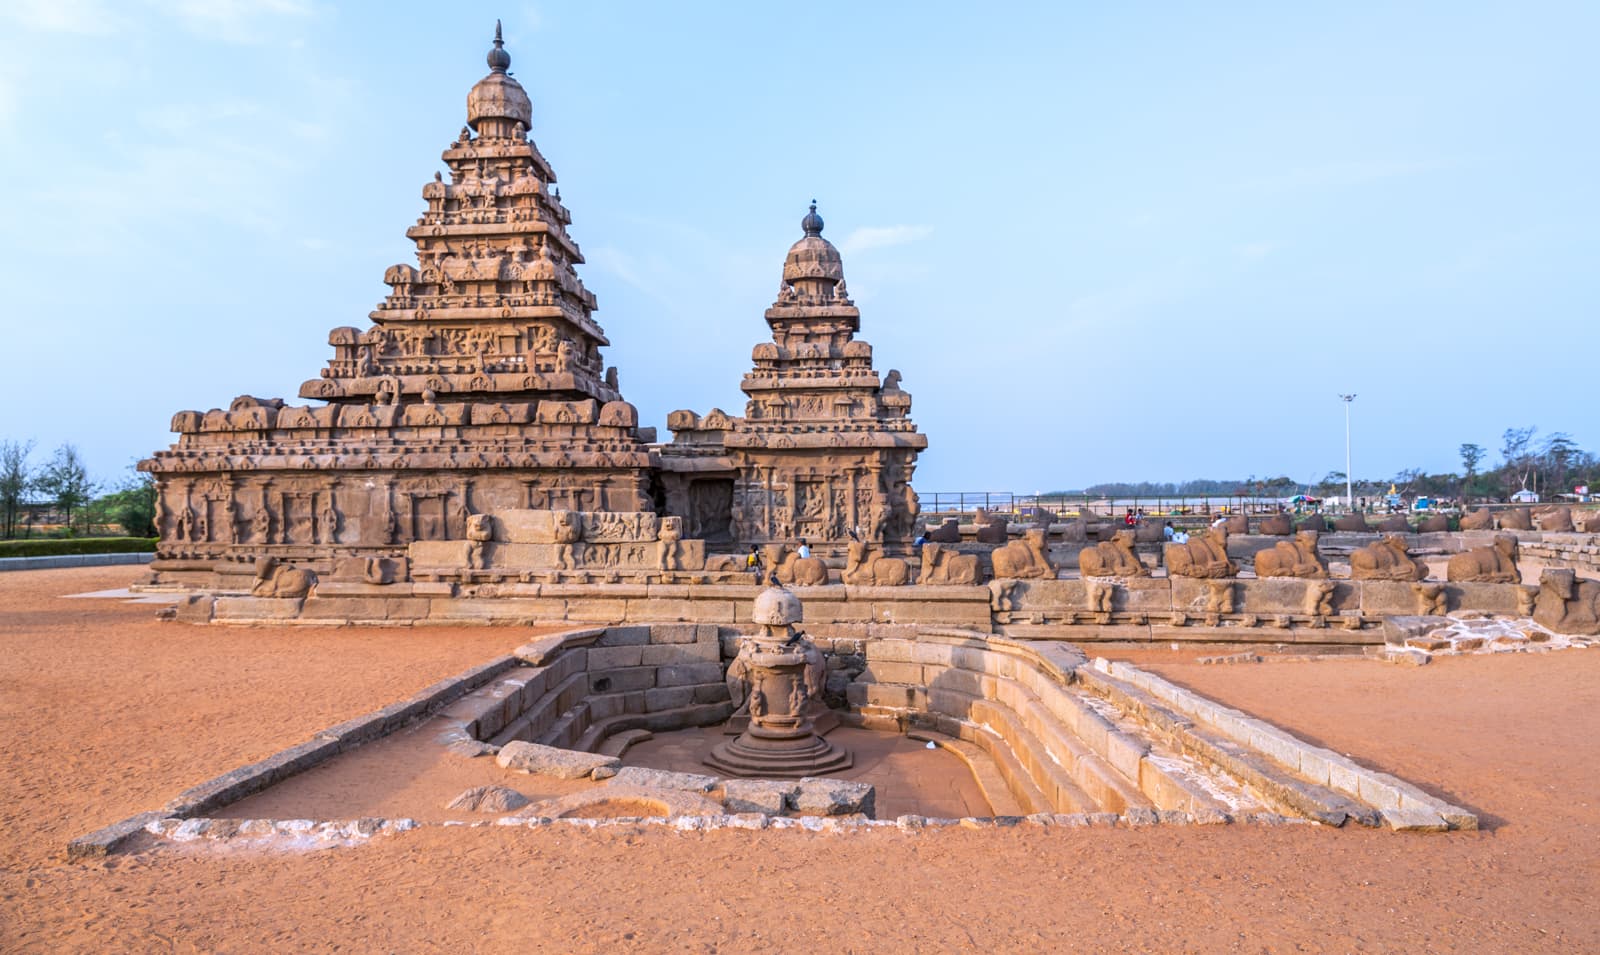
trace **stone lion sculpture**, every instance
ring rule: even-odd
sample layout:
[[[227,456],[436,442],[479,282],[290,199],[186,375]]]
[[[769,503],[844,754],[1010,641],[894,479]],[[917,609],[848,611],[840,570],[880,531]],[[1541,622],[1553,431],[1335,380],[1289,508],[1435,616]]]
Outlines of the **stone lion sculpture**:
[[[581,539],[583,527],[582,516],[579,512],[568,510],[556,510],[552,512],[553,535],[557,568],[571,570],[576,568],[575,544]]]
[[[1169,576],[1176,577],[1215,579],[1237,576],[1237,566],[1228,558],[1226,550],[1227,532],[1222,528],[1211,528],[1195,531],[1185,543],[1169,543],[1164,546],[1164,561]]]
[[[277,557],[263,556],[256,559],[256,580],[251,589],[251,595],[257,597],[286,598],[300,598],[306,596],[317,581],[315,573],[308,570],[294,568],[280,562]]]
[[[995,577],[1024,579],[1039,578],[1055,578],[1057,571],[1055,565],[1050,561],[1045,549],[1045,531],[1039,528],[1030,528],[1023,532],[1022,537],[994,550],[991,555]]]
[[[1084,577],[1150,577],[1150,572],[1134,551],[1134,535],[1127,531],[1118,531],[1111,539],[1080,550],[1079,555],[1080,574]]]
[[[1460,523],[1460,529],[1464,531],[1469,530],[1491,530],[1495,528],[1495,523],[1493,512],[1487,508],[1479,508],[1462,516]]]
[[[875,552],[878,546],[859,541],[851,541],[848,546],[847,565],[842,575],[843,583],[851,585],[898,586],[907,584],[910,578],[909,567],[904,560],[884,556]]]
[[[682,537],[682,526],[683,520],[681,516],[668,516],[661,519],[657,534],[657,569],[664,571],[675,571],[680,569],[679,542]]]
[[[1413,529],[1410,523],[1404,516],[1394,515],[1382,521],[1376,528],[1379,532],[1388,533],[1410,533]]]
[[[1324,579],[1328,577],[1328,569],[1317,549],[1318,532],[1302,530],[1296,533],[1293,541],[1277,541],[1272,548],[1260,551],[1255,556],[1255,572],[1258,577]]]
[[[938,543],[924,543],[921,554],[921,571],[918,582],[924,584],[977,584],[981,578],[981,563],[977,555],[960,553]]]
[[[1541,576],[1533,616],[1534,621],[1550,630],[1560,633],[1582,635],[1600,635],[1600,581],[1577,578],[1573,569],[1545,569]]]
[[[1446,579],[1451,582],[1520,583],[1520,574],[1517,567],[1518,545],[1516,537],[1510,534],[1501,534],[1496,536],[1491,545],[1474,549],[1451,556],[1448,561]]]
[[[1427,576],[1426,564],[1410,558],[1404,538],[1399,535],[1391,534],[1373,544],[1353,550],[1350,560],[1352,579],[1404,581],[1420,581]]]

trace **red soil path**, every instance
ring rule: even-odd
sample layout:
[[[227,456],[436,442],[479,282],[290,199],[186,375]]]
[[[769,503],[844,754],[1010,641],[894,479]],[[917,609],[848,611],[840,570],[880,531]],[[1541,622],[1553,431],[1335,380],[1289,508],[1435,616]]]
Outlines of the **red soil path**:
[[[1173,678],[1482,812],[1485,832],[1417,836],[1352,829],[1226,827],[1113,830],[1016,829],[832,836],[802,833],[425,829],[351,848],[304,853],[162,849],[80,865],[63,861],[67,838],[163,802],[179,790],[511,648],[527,631],[467,628],[407,629],[198,628],[153,620],[154,606],[58,597],[124,585],[128,568],[0,573],[0,937],[3,951],[816,951],[1575,952],[1600,950],[1594,895],[1600,887],[1600,651],[1447,659],[1417,670],[1364,661],[1198,667],[1179,654],[1141,653],[1134,657]]]

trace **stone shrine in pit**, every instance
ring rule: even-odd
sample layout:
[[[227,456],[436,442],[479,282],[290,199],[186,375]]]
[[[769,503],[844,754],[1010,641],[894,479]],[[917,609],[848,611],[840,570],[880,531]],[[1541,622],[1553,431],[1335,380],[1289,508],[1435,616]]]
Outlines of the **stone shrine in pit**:
[[[307,407],[242,395],[226,410],[179,412],[172,421],[179,442],[139,465],[156,478],[159,550],[152,568],[158,582],[207,586],[248,577],[257,559],[270,557],[328,572],[340,558],[399,561],[412,541],[467,541],[469,517],[483,512],[524,509],[638,513],[652,510],[653,429],[639,429],[635,407],[621,399],[615,369],[604,369],[600,349],[609,343],[592,315],[597,303],[574,271],[584,258],[566,230],[571,217],[561,203],[553,170],[528,135],[533,112],[528,95],[511,75],[498,24],[487,75],[467,95],[467,125],[441,155],[449,172],[422,187],[427,209],[406,234],[416,243],[417,265],[393,265],[383,277],[392,290],[371,314],[371,327],[332,329],[333,359],[299,394],[326,403]]]
[[[674,440],[661,448],[660,477],[668,512],[684,516],[687,537],[755,543],[806,540],[838,552],[849,539],[905,550],[915,535],[919,505],[911,484],[918,454],[928,443],[909,417],[912,396],[901,388],[899,371],[891,370],[881,379],[873,366],[871,345],[854,337],[860,328],[860,311],[849,297],[839,252],[822,234],[824,224],[814,202],[801,224],[804,235],[787,253],[777,299],[765,313],[773,341],[758,343],[751,352],[754,365],[740,386],[749,398],[742,418],[714,409],[703,416],[683,409],[667,418]]]

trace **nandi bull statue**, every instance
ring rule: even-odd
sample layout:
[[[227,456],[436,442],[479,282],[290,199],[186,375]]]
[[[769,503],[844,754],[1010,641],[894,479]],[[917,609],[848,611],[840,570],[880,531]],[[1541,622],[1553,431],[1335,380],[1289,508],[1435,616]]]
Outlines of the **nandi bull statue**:
[[[1115,533],[1110,541],[1103,541],[1079,550],[1079,573],[1084,577],[1149,577],[1150,573],[1134,551],[1134,533],[1124,530]]]
[[[1404,537],[1392,533],[1376,543],[1355,550],[1350,554],[1351,579],[1403,581],[1421,581],[1427,576],[1427,565],[1410,557]]]
[[[981,565],[977,555],[960,553],[951,548],[937,543],[928,542],[923,545],[921,555],[921,570],[918,580],[920,584],[975,584],[981,581]]]
[[[1292,541],[1276,541],[1272,547],[1257,552],[1254,559],[1256,576],[1264,578],[1276,577],[1281,578],[1324,579],[1328,577],[1328,569],[1317,548],[1318,533],[1314,531],[1298,531]]]
[[[1228,557],[1226,547],[1228,532],[1219,526],[1193,532],[1187,542],[1179,543],[1175,542],[1164,545],[1164,562],[1170,577],[1180,577],[1214,579],[1233,577],[1237,575],[1237,567]]]
[[[1045,530],[1038,528],[1026,529],[1021,538],[1010,542],[992,552],[991,557],[995,578],[1034,579],[1039,578],[1054,579],[1058,571],[1048,557],[1045,547]]]
[[[883,556],[880,552],[882,546],[859,541],[851,541],[848,545],[847,565],[842,574],[842,582],[848,585],[898,586],[908,584],[910,577],[909,567],[905,561],[897,558]]]

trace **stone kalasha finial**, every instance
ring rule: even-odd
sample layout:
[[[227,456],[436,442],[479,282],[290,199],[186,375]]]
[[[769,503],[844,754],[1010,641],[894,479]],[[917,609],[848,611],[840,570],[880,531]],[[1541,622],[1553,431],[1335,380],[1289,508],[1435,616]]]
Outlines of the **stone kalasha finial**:
[[[502,34],[501,22],[497,18],[493,46],[487,56],[487,62],[493,73],[504,73],[508,70],[511,60],[509,54],[505,52]]]
[[[770,586],[756,596],[751,621],[761,625],[781,627],[803,622],[803,611],[800,599],[790,591],[780,586]]]
[[[809,212],[803,219],[801,224],[805,234],[809,236],[820,236],[824,226],[824,220],[817,213],[817,204],[814,198],[809,206]]]

